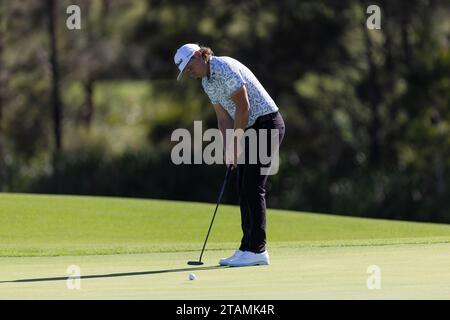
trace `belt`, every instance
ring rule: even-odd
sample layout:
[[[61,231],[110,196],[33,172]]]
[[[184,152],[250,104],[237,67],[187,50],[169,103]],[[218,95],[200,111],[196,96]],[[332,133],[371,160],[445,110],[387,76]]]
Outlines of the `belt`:
[[[275,112],[258,117],[255,121],[255,125],[257,123],[259,124],[263,122],[268,121],[273,119],[277,116],[278,112],[279,111],[275,111]]]

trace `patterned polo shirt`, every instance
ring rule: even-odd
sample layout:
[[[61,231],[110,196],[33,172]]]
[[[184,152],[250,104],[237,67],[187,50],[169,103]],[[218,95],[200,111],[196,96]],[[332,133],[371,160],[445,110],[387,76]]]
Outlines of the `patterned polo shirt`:
[[[232,119],[235,119],[235,115],[236,107],[230,96],[235,91],[245,84],[249,101],[249,118],[247,127],[252,126],[258,117],[278,111],[278,107],[270,96],[252,72],[248,68],[238,61],[230,57],[222,56],[221,57],[211,56],[210,63],[210,79],[206,76],[202,78],[202,85],[205,92],[208,96],[212,104],[219,104],[228,112]]]

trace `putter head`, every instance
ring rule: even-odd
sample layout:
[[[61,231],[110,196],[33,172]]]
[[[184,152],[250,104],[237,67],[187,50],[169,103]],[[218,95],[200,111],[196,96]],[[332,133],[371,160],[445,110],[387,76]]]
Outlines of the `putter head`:
[[[190,265],[203,265],[203,262],[199,261],[188,261],[187,264]]]

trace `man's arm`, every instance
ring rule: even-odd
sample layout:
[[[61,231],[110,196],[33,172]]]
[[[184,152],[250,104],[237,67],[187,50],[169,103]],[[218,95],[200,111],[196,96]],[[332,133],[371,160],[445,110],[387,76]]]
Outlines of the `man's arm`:
[[[243,153],[241,141],[248,123],[249,115],[249,102],[247,92],[245,85],[242,85],[241,87],[232,93],[230,97],[236,106],[234,126],[234,152],[233,167],[236,167],[238,159]]]
[[[247,126],[248,122],[249,114],[249,102],[247,92],[245,85],[242,85],[241,87],[232,93],[230,97],[236,106],[234,126],[234,130],[240,129],[245,130]]]
[[[216,113],[218,125],[218,127],[222,134],[223,138],[224,145],[223,146],[225,152],[226,144],[226,129],[233,129],[234,125],[234,121],[233,120],[226,110],[223,108],[221,104],[213,104],[214,109]]]

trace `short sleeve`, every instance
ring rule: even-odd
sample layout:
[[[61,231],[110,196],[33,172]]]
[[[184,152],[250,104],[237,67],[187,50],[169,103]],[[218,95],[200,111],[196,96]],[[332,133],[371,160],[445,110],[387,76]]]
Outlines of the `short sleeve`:
[[[234,66],[228,64],[224,67],[223,72],[223,77],[224,83],[229,93],[230,94],[234,92],[245,84],[245,81],[242,76],[238,68]]]
[[[213,97],[209,97],[211,104],[214,104],[212,105],[217,104],[219,103],[218,99],[217,99]]]

